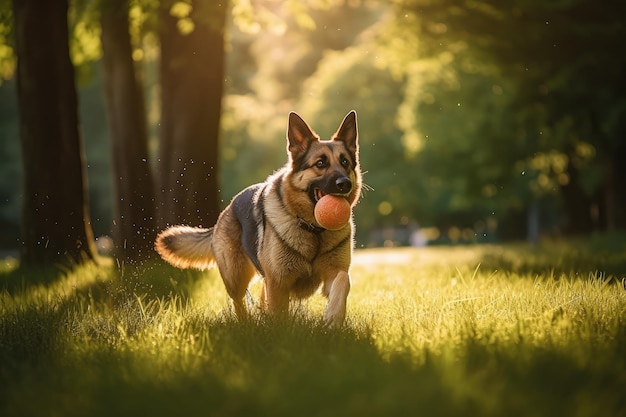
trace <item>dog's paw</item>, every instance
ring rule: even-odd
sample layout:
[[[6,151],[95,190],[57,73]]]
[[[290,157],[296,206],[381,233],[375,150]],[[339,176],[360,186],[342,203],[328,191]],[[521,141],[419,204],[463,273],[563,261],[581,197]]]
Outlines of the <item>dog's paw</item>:
[[[335,314],[331,314],[327,311],[325,315],[324,316],[324,322],[325,326],[329,328],[338,329],[342,327],[344,323],[345,319],[345,312],[342,313],[344,314],[339,313]]]

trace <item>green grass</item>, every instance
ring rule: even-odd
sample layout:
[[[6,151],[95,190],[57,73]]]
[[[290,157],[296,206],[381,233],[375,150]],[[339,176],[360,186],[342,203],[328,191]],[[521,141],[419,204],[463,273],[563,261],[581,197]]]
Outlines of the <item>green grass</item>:
[[[126,268],[120,277],[111,263],[62,272],[17,269],[15,260],[0,261],[0,388],[0,416],[224,415],[229,416],[371,416],[626,416],[626,241],[607,237],[530,247],[523,245],[357,251],[352,271],[353,281],[346,326],[339,330],[325,329],[320,319],[325,304],[321,295],[293,306],[291,318],[273,318],[256,313],[249,322],[238,322],[229,310],[227,297],[217,273],[190,273],[155,264],[144,268]],[[261,286],[255,282],[250,291],[254,301]]]

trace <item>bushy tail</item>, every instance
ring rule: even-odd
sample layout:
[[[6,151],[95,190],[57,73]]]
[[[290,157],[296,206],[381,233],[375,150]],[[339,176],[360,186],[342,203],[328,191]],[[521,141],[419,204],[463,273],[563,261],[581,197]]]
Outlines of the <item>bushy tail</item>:
[[[213,228],[208,229],[183,226],[172,226],[161,232],[157,237],[155,243],[155,248],[161,257],[169,263],[179,268],[193,268],[203,270],[212,267],[214,263],[214,258],[212,247]]]

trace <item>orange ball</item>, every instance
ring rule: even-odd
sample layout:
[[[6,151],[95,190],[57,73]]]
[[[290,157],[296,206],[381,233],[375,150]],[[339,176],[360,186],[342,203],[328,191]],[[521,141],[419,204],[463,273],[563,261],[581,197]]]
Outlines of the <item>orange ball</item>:
[[[324,228],[330,230],[336,230],[340,229],[346,225],[350,218],[350,204],[345,198],[327,194],[320,199],[316,204],[314,210],[314,215],[318,224]]]

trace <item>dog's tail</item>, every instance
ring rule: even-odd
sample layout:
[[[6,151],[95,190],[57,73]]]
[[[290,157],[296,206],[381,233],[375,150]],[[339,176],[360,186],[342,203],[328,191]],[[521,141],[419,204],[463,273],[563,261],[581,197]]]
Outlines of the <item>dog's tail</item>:
[[[161,232],[157,237],[155,243],[155,248],[161,257],[169,263],[179,268],[193,268],[202,270],[207,269],[212,267],[214,263],[214,257],[212,247],[213,228],[208,229],[185,226],[172,226]]]

